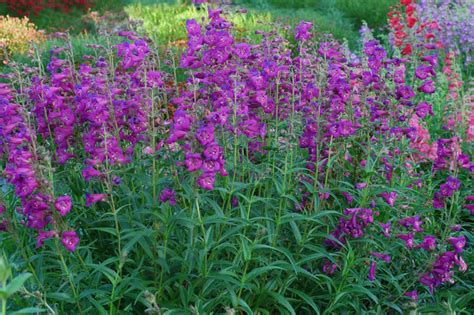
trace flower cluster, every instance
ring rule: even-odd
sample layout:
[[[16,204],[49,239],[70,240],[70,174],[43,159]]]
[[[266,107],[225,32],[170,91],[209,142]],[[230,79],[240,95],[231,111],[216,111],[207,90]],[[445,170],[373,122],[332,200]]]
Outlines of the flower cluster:
[[[9,11],[14,13],[19,16],[37,15],[46,9],[51,9],[60,11],[66,13],[70,12],[74,7],[86,10],[92,6],[92,0],[37,0],[33,1],[29,0],[0,0],[0,3],[5,3]]]

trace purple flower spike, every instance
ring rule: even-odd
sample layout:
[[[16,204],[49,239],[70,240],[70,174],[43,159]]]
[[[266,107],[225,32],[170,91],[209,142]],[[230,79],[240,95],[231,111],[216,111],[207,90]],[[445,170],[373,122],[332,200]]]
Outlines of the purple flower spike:
[[[309,22],[302,21],[296,26],[295,31],[295,40],[299,41],[304,42],[308,40],[312,37],[312,34],[308,31],[310,31],[313,25],[313,24]]]

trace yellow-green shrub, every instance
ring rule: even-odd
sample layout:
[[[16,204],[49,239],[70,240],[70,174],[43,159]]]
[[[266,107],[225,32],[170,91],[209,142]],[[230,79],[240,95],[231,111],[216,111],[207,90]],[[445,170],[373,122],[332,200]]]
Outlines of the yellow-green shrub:
[[[31,43],[39,43],[45,40],[44,32],[40,30],[37,30],[36,26],[26,17],[21,18],[5,16],[0,16],[0,60],[4,60],[7,54],[24,53],[31,47]]]

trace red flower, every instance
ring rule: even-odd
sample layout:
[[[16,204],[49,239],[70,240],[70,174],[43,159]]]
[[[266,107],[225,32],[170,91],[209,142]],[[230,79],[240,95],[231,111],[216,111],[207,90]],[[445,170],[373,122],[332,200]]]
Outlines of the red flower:
[[[411,28],[416,24],[417,20],[416,18],[410,16],[408,17],[407,18],[407,24],[409,28]]]
[[[411,4],[412,2],[412,0],[401,0],[400,3],[405,6],[407,6]]]
[[[402,51],[401,50],[402,55],[411,55],[412,53],[412,48],[410,44],[406,44]]]
[[[413,15],[415,11],[415,7],[413,5],[409,5],[405,8],[405,12],[407,16],[411,16]]]

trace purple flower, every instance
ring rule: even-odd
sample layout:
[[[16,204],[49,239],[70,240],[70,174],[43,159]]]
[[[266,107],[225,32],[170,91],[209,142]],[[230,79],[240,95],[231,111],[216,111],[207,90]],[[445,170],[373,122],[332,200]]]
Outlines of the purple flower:
[[[390,237],[391,235],[390,236],[391,225],[391,221],[386,222],[388,223],[384,223],[380,222],[379,225],[381,226],[383,235],[386,237]]]
[[[391,262],[391,257],[390,255],[377,252],[371,252],[371,255],[380,259],[381,259],[386,262],[389,263]]]
[[[405,247],[409,249],[410,249],[414,247],[414,237],[413,233],[410,233],[406,234],[399,234],[398,233],[397,238],[399,238],[405,242]]]
[[[62,215],[60,216],[65,216],[72,208],[72,200],[70,196],[59,196],[55,202],[55,209]]]
[[[415,301],[419,300],[418,299],[418,294],[417,290],[415,290],[407,292],[403,295],[408,297]]]
[[[204,173],[197,179],[197,184],[202,188],[206,190],[211,190],[214,188],[215,176],[214,174]]]
[[[209,126],[204,126],[199,128],[196,133],[195,138],[199,141],[201,145],[206,146],[214,142],[214,127],[211,125],[207,125]]]
[[[395,192],[386,193],[388,192],[384,192],[379,195],[385,200],[385,201],[389,206],[393,207],[394,205],[398,194]]]
[[[414,216],[405,218],[398,221],[399,224],[407,228],[409,228],[411,227],[413,231],[418,232],[423,232],[423,230],[421,227],[421,226],[423,223],[418,215]]]
[[[451,190],[455,191],[459,189],[461,184],[460,180],[456,178],[449,176],[446,183],[450,188]]]
[[[449,241],[454,248],[456,253],[461,253],[466,243],[466,240],[464,236],[463,235],[458,237],[453,237],[449,238]]]
[[[374,261],[372,261],[370,265],[369,273],[368,275],[368,279],[369,281],[373,281],[375,280],[376,272],[376,262]]]
[[[363,183],[357,183],[355,184],[355,188],[358,190],[362,190],[367,187],[367,183],[365,182],[361,182]]]
[[[431,251],[435,249],[437,245],[436,244],[436,237],[432,235],[428,235],[424,236],[423,242],[416,246],[418,248],[422,248],[426,250],[427,251]]]
[[[107,195],[105,194],[86,194],[86,206],[89,207],[94,204],[98,202],[103,201],[106,199]]]
[[[436,74],[432,66],[421,65],[415,70],[415,74],[418,79],[423,80],[427,79],[430,75],[432,76],[436,76]]]
[[[82,173],[82,177],[83,175],[85,181],[90,181],[90,179],[94,177],[98,177],[102,175],[102,173],[91,166],[87,166],[87,167],[83,169]]]
[[[425,103],[424,101],[419,103],[415,110],[416,110],[416,115],[422,119],[424,119],[428,114],[432,116],[434,115],[432,108],[432,106],[426,102]]]
[[[170,205],[176,205],[176,198],[175,200],[176,195],[175,191],[171,189],[167,188],[164,188],[161,193],[159,199],[160,197],[160,201],[164,203],[168,201],[169,201]]]
[[[323,268],[323,272],[329,275],[335,274],[334,273],[337,269],[337,264],[333,263],[330,262],[332,261],[327,260],[324,264],[322,270]]]
[[[295,31],[295,40],[298,41],[304,42],[308,40],[312,37],[312,34],[308,31],[310,31],[313,25],[313,24],[309,22],[302,21],[296,26]]]
[[[418,91],[422,92],[426,94],[431,94],[435,92],[435,88],[434,83],[432,80],[426,80],[418,87]]]
[[[44,240],[54,237],[57,237],[58,235],[56,231],[40,231],[36,239],[37,240],[36,244],[36,248],[39,248],[43,246]]]
[[[440,185],[440,189],[439,191],[444,198],[449,197],[451,197],[453,195],[453,191],[451,187],[448,183],[443,183],[445,184]]]
[[[184,163],[187,168],[188,171],[193,172],[198,170],[201,169],[202,165],[202,162],[201,155],[196,153],[188,153],[187,155],[186,153],[186,158]]]
[[[342,194],[345,198],[348,204],[351,204],[353,200],[353,197],[347,192],[342,192]]]
[[[218,160],[221,154],[221,150],[219,146],[216,144],[211,144],[213,145],[209,145],[205,150],[204,153],[203,153],[206,158],[212,160]]]
[[[396,94],[398,99],[401,99],[408,100],[414,97],[415,95],[415,94],[410,86],[406,85],[407,86],[399,86],[397,89]]]
[[[61,241],[64,246],[67,250],[72,252],[73,251],[75,250],[77,245],[79,242],[79,238],[76,233],[75,231],[67,231],[62,233],[62,237]]]

